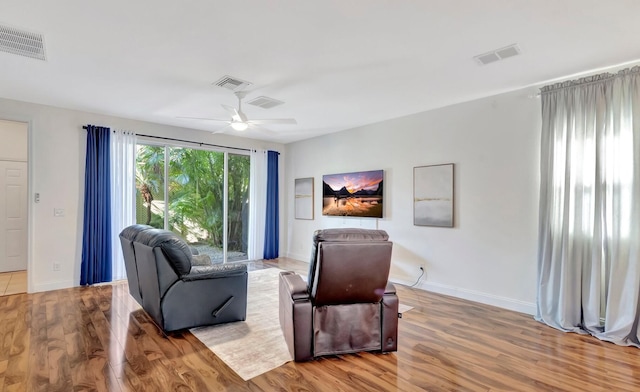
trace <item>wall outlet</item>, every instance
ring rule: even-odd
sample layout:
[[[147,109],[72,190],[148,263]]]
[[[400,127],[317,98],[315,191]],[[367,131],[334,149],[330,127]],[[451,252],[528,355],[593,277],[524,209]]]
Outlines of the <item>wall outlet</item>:
[[[60,263],[58,262],[53,262],[53,263],[52,267],[53,271],[60,271],[61,267]]]
[[[421,264],[418,266],[420,275],[420,279],[422,279],[426,277],[426,265],[422,264]]]
[[[63,217],[65,213],[65,210],[62,208],[54,208],[54,217]]]

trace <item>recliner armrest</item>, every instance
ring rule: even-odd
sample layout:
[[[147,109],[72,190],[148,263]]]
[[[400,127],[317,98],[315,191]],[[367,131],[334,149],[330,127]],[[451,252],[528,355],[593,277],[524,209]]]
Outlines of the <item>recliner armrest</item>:
[[[386,286],[384,294],[396,294],[396,290],[395,286],[391,283],[389,281]]]
[[[388,352],[397,351],[398,318],[402,316],[398,312],[399,303],[394,284],[388,283],[382,298],[382,337],[381,342],[382,348],[382,352]]]
[[[301,276],[290,271],[280,272],[279,287],[279,319],[285,340],[292,357],[296,361],[305,361],[313,358],[313,309],[309,294],[307,290],[307,286]]]
[[[285,285],[286,290],[288,291],[291,297],[294,301],[301,300],[309,300],[309,294],[307,288],[307,283],[302,279],[300,275],[290,271],[280,273],[282,281]]]
[[[217,265],[205,266],[193,266],[188,274],[181,276],[181,280],[186,281],[191,281],[225,277],[242,275],[248,272],[246,264],[215,264]]]

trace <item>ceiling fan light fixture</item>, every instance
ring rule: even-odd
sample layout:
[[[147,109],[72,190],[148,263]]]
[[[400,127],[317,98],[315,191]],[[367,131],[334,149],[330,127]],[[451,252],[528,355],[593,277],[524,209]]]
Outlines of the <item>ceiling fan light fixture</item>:
[[[231,126],[234,130],[239,131],[244,131],[248,128],[248,124],[244,122],[239,122],[235,121],[231,123]]]

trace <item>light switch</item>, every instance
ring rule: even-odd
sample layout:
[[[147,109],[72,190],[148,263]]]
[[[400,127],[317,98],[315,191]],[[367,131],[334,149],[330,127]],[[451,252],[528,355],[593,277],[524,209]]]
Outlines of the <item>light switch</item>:
[[[54,208],[54,217],[63,217],[65,212],[64,209],[60,208]]]

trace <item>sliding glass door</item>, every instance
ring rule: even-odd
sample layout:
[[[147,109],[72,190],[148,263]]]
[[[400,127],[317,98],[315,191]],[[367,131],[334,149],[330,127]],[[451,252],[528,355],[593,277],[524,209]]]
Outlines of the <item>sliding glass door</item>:
[[[228,246],[227,261],[247,260],[249,217],[249,200],[250,156],[229,153],[227,156],[228,177],[227,175],[228,204],[227,205],[228,229],[226,237]]]
[[[247,260],[247,244],[249,201],[249,172],[250,156],[218,151],[179,147],[138,144],[137,150],[136,191],[136,222],[173,231],[177,233],[202,254],[208,254],[214,263]]]

